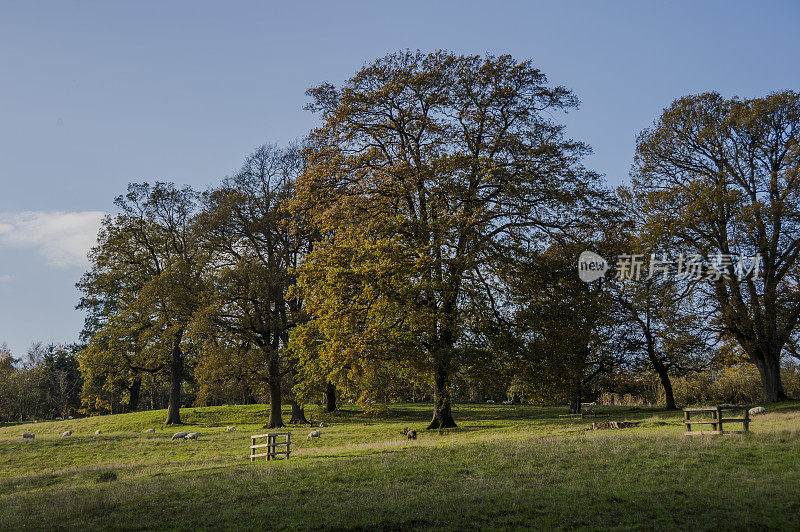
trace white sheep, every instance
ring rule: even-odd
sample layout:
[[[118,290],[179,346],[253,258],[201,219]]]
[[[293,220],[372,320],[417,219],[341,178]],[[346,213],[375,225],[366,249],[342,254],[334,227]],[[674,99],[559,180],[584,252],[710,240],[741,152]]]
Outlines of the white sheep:
[[[151,428],[150,428],[143,431],[145,433],[151,434],[155,433],[155,429]]]
[[[171,439],[174,440],[180,439],[184,439],[188,434],[187,432],[176,432],[172,437]]]
[[[63,418],[59,417],[57,417],[56,416],[55,421],[63,421]]]
[[[94,434],[97,435],[98,435],[102,434],[102,430],[101,429],[97,429]]]
[[[236,430],[237,429],[233,426],[227,426],[226,428],[226,432],[232,432]]]
[[[73,416],[68,416],[68,419],[71,420],[73,419]]]
[[[494,400],[490,399],[486,401],[486,404],[495,404]]]
[[[190,433],[185,436],[185,439],[190,440],[188,439],[192,439],[196,440],[197,439],[199,434],[196,432],[192,432],[194,433]]]
[[[766,414],[767,412],[765,408],[761,406],[751,408],[748,412],[750,416],[754,416],[759,415]]]
[[[321,422],[319,425],[319,427],[324,428],[328,427],[329,425],[325,422]]]
[[[62,437],[68,437],[72,435],[72,431],[70,430],[68,430],[62,433]]]
[[[320,438],[322,433],[322,431],[320,430],[314,430],[309,433],[307,437],[307,440],[309,440],[313,438]]]
[[[35,434],[29,433],[23,433],[22,436],[23,439],[33,439],[35,438]]]

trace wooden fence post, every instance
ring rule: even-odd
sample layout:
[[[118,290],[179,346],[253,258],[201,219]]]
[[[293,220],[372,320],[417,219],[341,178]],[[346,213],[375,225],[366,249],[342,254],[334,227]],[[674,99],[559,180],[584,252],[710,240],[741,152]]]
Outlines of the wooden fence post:
[[[747,405],[744,408],[744,415],[743,417],[744,421],[743,426],[744,424],[744,432],[748,432],[749,430],[749,421],[750,423],[749,414],[749,409]]]

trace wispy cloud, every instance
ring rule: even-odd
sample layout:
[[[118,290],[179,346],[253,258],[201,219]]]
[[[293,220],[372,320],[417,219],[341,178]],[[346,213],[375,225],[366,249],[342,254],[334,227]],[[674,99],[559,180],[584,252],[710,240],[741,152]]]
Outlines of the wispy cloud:
[[[105,213],[100,211],[60,212],[27,211],[16,213],[0,213],[0,248],[11,247],[35,249],[50,265],[58,267],[84,267],[88,265],[87,253],[95,243],[100,224]]]
[[[8,274],[1,274],[0,277],[0,284],[12,282],[12,276]]]

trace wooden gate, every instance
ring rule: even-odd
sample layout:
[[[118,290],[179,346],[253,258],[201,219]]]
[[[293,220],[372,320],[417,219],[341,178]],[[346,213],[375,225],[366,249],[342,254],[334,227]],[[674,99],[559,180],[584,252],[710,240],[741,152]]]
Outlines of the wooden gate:
[[[686,435],[721,434],[742,434],[749,431],[749,411],[747,406],[715,406],[717,407],[694,408],[684,408],[685,421]],[[726,410],[743,410],[743,418],[724,418],[722,413]],[[724,430],[724,423],[741,423],[744,430],[738,431]],[[712,431],[692,430],[692,425],[712,425]],[[711,418],[696,419],[692,419],[692,414],[711,414]]]
[[[250,458],[251,462],[260,457],[266,457],[266,461],[277,459],[277,455],[284,455],[288,460],[290,456],[290,443],[291,432],[285,433],[275,433],[255,435],[251,435]],[[257,440],[267,438],[267,443],[256,444]],[[284,441],[277,441],[277,437],[285,437]],[[266,452],[257,452],[257,450],[266,448]],[[285,446],[285,449],[279,451],[278,448]]]

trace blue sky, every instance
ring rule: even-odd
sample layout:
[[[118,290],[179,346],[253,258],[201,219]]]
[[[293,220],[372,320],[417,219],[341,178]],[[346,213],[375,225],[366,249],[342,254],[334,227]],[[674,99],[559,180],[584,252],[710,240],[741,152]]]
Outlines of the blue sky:
[[[588,142],[596,151],[585,163],[615,185],[626,182],[637,132],[651,123],[675,97],[714,89],[727,96],[758,96],[774,90],[800,89],[800,3],[796,2],[429,2],[150,2],[0,2],[0,336],[19,357],[33,341],[73,342],[84,319],[74,308],[79,296],[73,286],[87,266],[84,258],[100,219],[129,181],[164,180],[206,188],[236,169],[249,151],[264,142],[286,142],[303,135],[316,121],[304,108],[306,89],[323,81],[340,82],[364,63],[398,49],[448,49],[460,53],[509,53],[520,59],[529,58],[555,83],[572,88],[584,104],[565,118],[570,136]]]

